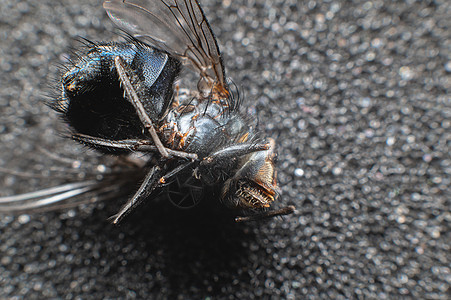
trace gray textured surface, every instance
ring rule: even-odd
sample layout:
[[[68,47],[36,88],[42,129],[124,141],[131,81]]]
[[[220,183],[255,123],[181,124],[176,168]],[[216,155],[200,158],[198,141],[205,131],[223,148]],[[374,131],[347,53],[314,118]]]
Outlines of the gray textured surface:
[[[279,144],[279,181],[283,191],[282,203],[295,203],[299,211],[296,215],[260,223],[235,226],[202,225],[179,213],[167,218],[164,211],[151,214],[156,219],[148,220],[145,212],[119,229],[105,221],[121,203],[95,205],[67,212],[0,218],[0,297],[50,298],[146,298],[159,295],[184,298],[258,298],[271,296],[275,298],[392,298],[403,296],[410,298],[449,299],[450,271],[450,151],[451,103],[446,91],[451,88],[450,25],[451,6],[448,1],[365,2],[305,1],[224,1],[220,3],[204,0],[204,7],[221,44],[228,73],[245,90],[245,107],[257,109],[262,126]],[[70,157],[97,163],[97,157],[57,135],[64,127],[55,114],[40,102],[49,82],[55,82],[58,75],[55,65],[64,61],[75,36],[82,36],[94,40],[117,39],[99,1],[17,1],[1,0],[0,8],[0,167],[43,175],[78,172],[82,174],[89,166],[77,169],[41,154],[39,147]],[[1,174],[1,195],[30,191],[63,182],[61,177],[27,178]]]

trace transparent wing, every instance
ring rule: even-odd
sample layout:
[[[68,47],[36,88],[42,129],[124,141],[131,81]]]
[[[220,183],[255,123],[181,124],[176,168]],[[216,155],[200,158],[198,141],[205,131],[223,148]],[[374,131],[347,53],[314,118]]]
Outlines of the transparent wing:
[[[130,190],[139,179],[133,174],[127,172],[123,174],[112,174],[101,180],[88,180],[72,183],[65,184],[28,193],[10,196],[0,197],[0,213],[16,214],[17,213],[35,213],[45,211],[50,211],[76,207],[82,204],[91,203],[99,201],[103,201],[112,199],[116,199],[120,196],[128,194]]]
[[[225,97],[229,95],[221,57],[217,42],[209,24],[197,0],[107,0],[103,5],[112,21],[118,26],[141,40],[182,59],[189,62],[191,67],[202,75],[198,87],[201,92],[208,93],[212,92],[214,96],[220,96]]]

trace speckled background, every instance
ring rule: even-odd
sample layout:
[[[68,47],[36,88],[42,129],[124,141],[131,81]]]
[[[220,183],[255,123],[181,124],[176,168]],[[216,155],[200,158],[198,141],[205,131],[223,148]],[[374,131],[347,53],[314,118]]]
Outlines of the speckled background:
[[[300,299],[307,298],[398,298],[449,299],[451,250],[450,245],[451,103],[447,93],[451,86],[451,4],[447,1],[351,1],[204,1],[203,6],[221,45],[228,74],[244,91],[246,109],[257,111],[263,131],[277,140],[279,156],[279,180],[283,193],[279,205],[296,204],[297,214],[280,219],[238,225],[210,222],[206,227],[199,214],[168,209],[140,211],[134,218],[118,229],[105,220],[116,211],[124,199],[68,211],[0,218],[0,298],[153,298],[274,298]],[[101,1],[1,0],[0,8],[0,168],[28,173],[29,177],[0,174],[1,196],[44,188],[65,182],[64,175],[82,178],[86,172],[101,170],[104,159],[61,137],[66,126],[41,101],[58,79],[57,65],[66,61],[71,47],[77,47],[76,36],[97,40],[119,40],[101,5]],[[43,154],[42,148],[80,163],[73,163]]]

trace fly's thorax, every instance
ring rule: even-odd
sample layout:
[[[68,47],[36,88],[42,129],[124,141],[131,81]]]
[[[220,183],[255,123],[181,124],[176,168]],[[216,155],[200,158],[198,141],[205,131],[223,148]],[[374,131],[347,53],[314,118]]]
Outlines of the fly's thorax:
[[[274,148],[275,144],[273,139],[269,139],[270,147],[268,150],[255,152],[243,157],[239,164],[237,171],[230,179],[226,180],[222,190],[222,199],[225,204],[234,208],[250,208],[257,209],[268,208],[273,201],[277,198],[277,189],[276,174],[274,162],[275,158]]]
[[[163,140],[167,146],[177,150],[195,153],[201,158],[205,157],[229,144],[234,143],[241,136],[241,132],[246,126],[245,122],[237,112],[231,112],[219,102],[210,102],[206,100],[191,99],[188,104],[182,104],[170,110],[159,129],[163,136]]]

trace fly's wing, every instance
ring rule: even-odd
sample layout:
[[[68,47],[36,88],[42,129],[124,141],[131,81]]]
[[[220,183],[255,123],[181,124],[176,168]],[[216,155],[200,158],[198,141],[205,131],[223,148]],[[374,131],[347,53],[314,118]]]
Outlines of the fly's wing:
[[[108,0],[102,4],[112,21],[119,27],[141,40],[157,48],[188,62],[190,67],[200,73],[201,78],[198,85],[199,91],[216,99],[228,98],[229,92],[226,82],[223,64],[216,39],[208,22],[197,0]]]
[[[111,174],[100,180],[88,180],[72,183],[65,184],[33,192],[10,196],[0,197],[0,213],[35,213],[45,211],[50,211],[69,208],[73,208],[83,204],[114,199],[119,196],[128,194],[133,186],[132,182],[136,183],[136,174],[127,173],[121,174],[122,173]]]

